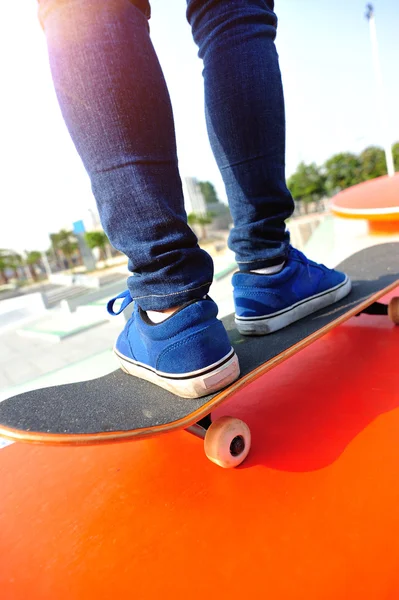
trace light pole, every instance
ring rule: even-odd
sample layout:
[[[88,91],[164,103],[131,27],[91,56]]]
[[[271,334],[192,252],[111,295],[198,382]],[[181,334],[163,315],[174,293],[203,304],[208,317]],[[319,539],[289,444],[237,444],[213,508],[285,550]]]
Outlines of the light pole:
[[[365,15],[369,23],[370,34],[372,49],[373,66],[377,87],[377,95],[378,109],[380,121],[383,127],[384,141],[384,146],[387,168],[388,175],[392,177],[395,173],[391,144],[388,138],[384,107],[384,96],[382,75],[379,58],[378,46],[374,13],[374,6],[370,3],[366,5],[366,13]]]

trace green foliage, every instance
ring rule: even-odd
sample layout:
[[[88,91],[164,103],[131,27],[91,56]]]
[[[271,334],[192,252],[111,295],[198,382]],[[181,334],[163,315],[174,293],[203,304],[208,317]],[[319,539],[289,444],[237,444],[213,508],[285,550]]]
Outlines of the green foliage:
[[[11,250],[5,249],[0,249],[0,271],[1,279],[6,283],[8,283],[9,278],[6,273],[6,270],[12,270],[14,278],[18,278],[18,273],[17,269],[23,265],[23,261],[22,256],[15,252]]]
[[[29,269],[32,278],[36,281],[37,279],[37,275],[34,266],[41,262],[42,258],[41,253],[38,251],[25,251],[26,256],[25,261]]]
[[[102,231],[93,231],[85,233],[85,240],[90,249],[98,248],[103,251],[104,251],[106,247],[109,242],[106,234]]]
[[[190,226],[195,225],[197,223],[196,218],[197,220],[197,216],[193,213],[189,213],[187,217],[187,221]]]
[[[325,164],[326,178],[326,190],[331,194],[336,193],[346,188],[354,185],[362,181],[361,174],[361,162],[359,157],[352,153],[339,153],[327,160]]]
[[[8,264],[8,267],[16,272],[16,269],[22,266],[23,264],[23,260],[22,256],[17,253],[15,253],[11,252],[8,256],[7,260]]]
[[[106,264],[106,251],[108,244],[109,246],[109,241],[107,236],[104,231],[100,230],[99,231],[85,232],[85,240],[88,246],[92,249],[99,248],[100,252],[100,256],[104,261],[104,267]]]
[[[4,283],[8,283],[8,278],[5,271],[9,268],[8,259],[9,255],[9,251],[4,249],[0,249],[0,276]]]
[[[198,182],[201,192],[203,195],[206,203],[209,204],[215,203],[219,203],[219,201],[215,188],[211,182],[207,181],[203,182]]]
[[[394,167],[396,172],[399,172],[399,142],[398,142],[393,145],[392,150],[393,157],[394,163]]]
[[[7,259],[9,252],[9,251],[4,249],[0,249],[0,270],[6,269],[7,267]]]
[[[196,225],[200,226],[201,230],[201,239],[206,238],[206,226],[212,222],[214,215],[215,214],[211,212],[207,212],[207,213],[203,215],[192,213],[189,214],[187,219],[189,226]]]
[[[28,268],[33,280],[37,281],[37,274],[34,265],[40,264],[42,257],[40,251],[25,251],[24,256],[21,255],[11,250],[0,250],[0,279],[7,283],[9,279],[5,271],[13,271],[13,277],[16,279],[20,278],[22,272],[17,270],[23,267]]]
[[[213,219],[213,214],[211,213],[207,213],[204,215],[197,215],[196,218],[196,223],[201,226],[206,225],[211,223]]]
[[[38,264],[41,260],[42,259],[41,252],[37,251],[25,251],[26,253],[26,263],[29,265],[33,265]]]
[[[76,238],[71,231],[61,230],[60,232],[50,235],[50,239],[51,239],[54,250],[61,252],[69,263],[73,255],[77,252],[78,248],[78,244]]]
[[[385,155],[383,149],[375,146],[369,146],[358,155],[347,152],[339,153],[329,158],[321,168],[314,163],[308,165],[300,163],[296,171],[288,180],[288,185],[295,200],[305,202],[316,201],[326,195],[330,196],[353,185],[382,176],[387,174]],[[395,170],[399,172],[399,141],[392,148]]]
[[[388,174],[387,173],[385,154],[384,150],[378,147],[370,146],[363,151],[360,155],[360,173],[361,181],[365,181]]]
[[[305,202],[317,201],[324,197],[326,192],[325,190],[326,178],[321,169],[314,163],[307,165],[301,161],[296,172],[288,179],[288,186],[295,200]]]

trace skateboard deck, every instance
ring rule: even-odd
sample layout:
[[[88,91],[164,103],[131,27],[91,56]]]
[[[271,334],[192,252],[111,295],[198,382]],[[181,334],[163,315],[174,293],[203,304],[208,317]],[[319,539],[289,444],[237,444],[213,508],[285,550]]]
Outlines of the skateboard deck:
[[[218,393],[196,399],[184,399],[148,382],[128,375],[118,370],[97,379],[30,391],[0,402],[0,436],[16,441],[65,445],[95,444],[143,438],[178,429],[185,429],[205,439],[205,450],[209,458],[222,466],[235,466],[244,460],[250,445],[250,431],[242,421],[225,417],[212,424],[209,416],[212,410],[245,386],[349,318],[363,312],[375,314],[390,314],[393,321],[398,321],[398,298],[391,301],[390,307],[377,303],[378,299],[399,285],[399,243],[388,243],[368,248],[353,255],[337,266],[352,278],[352,291],[347,297],[271,335],[257,337],[241,336],[235,328],[234,314],[222,319],[239,359],[241,371],[240,379]]]

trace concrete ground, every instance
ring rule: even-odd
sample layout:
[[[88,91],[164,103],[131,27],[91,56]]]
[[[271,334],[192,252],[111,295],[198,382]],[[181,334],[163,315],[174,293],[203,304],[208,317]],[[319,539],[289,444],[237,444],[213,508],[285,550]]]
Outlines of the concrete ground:
[[[10,331],[0,336],[0,391],[11,386],[14,386],[39,377],[52,371],[59,370],[72,364],[111,348],[114,341],[121,328],[120,321],[114,322],[110,321],[92,329],[66,339],[61,342],[53,342],[40,339],[20,337],[15,331]]]

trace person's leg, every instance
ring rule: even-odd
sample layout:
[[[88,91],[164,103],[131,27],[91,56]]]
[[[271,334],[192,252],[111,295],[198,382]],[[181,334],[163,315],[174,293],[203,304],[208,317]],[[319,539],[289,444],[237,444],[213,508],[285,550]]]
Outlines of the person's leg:
[[[143,378],[185,397],[195,397],[213,392],[232,382],[239,374],[238,361],[222,323],[217,320],[217,306],[206,295],[213,277],[213,266],[211,257],[199,248],[196,237],[188,226],[177,162],[173,117],[165,81],[150,38],[147,20],[149,4],[144,0],[40,0],[40,15],[46,36],[52,73],[56,91],[66,124],[89,175],[103,226],[113,245],[127,255],[132,276],[128,279],[129,292],[123,293],[122,309],[134,298],[134,313],[116,342],[115,350],[125,371]],[[159,311],[179,307],[159,324],[153,324],[146,311]],[[115,299],[108,304],[111,313]]]
[[[187,0],[187,16],[204,65],[205,102],[207,123],[210,142],[225,184],[234,224],[229,242],[235,253],[240,270],[256,269],[282,263],[287,256],[289,237],[284,222],[292,213],[294,204],[285,182],[285,121],[282,82],[274,40],[276,35],[277,18],[273,11],[273,0]]]
[[[147,18],[149,6],[147,0],[40,0],[40,15],[46,36],[51,69],[56,92],[67,127],[89,175],[103,226],[113,246],[129,257],[129,270],[134,274],[128,281],[129,292],[143,310],[166,309],[206,295],[213,278],[213,264],[209,255],[199,248],[196,237],[187,224],[181,181],[178,170],[174,127],[171,104],[162,72],[150,38]]]
[[[240,333],[251,334],[270,333],[346,295],[350,290],[350,283],[345,276],[310,262],[301,254],[291,248],[285,222],[295,208],[285,180],[285,123],[283,91],[277,53],[274,43],[277,24],[273,0],[187,0],[187,16],[204,65],[205,99],[207,124],[211,145],[225,184],[234,224],[229,240],[230,247],[235,253],[240,272],[233,276],[234,295],[236,310],[236,323]]]

